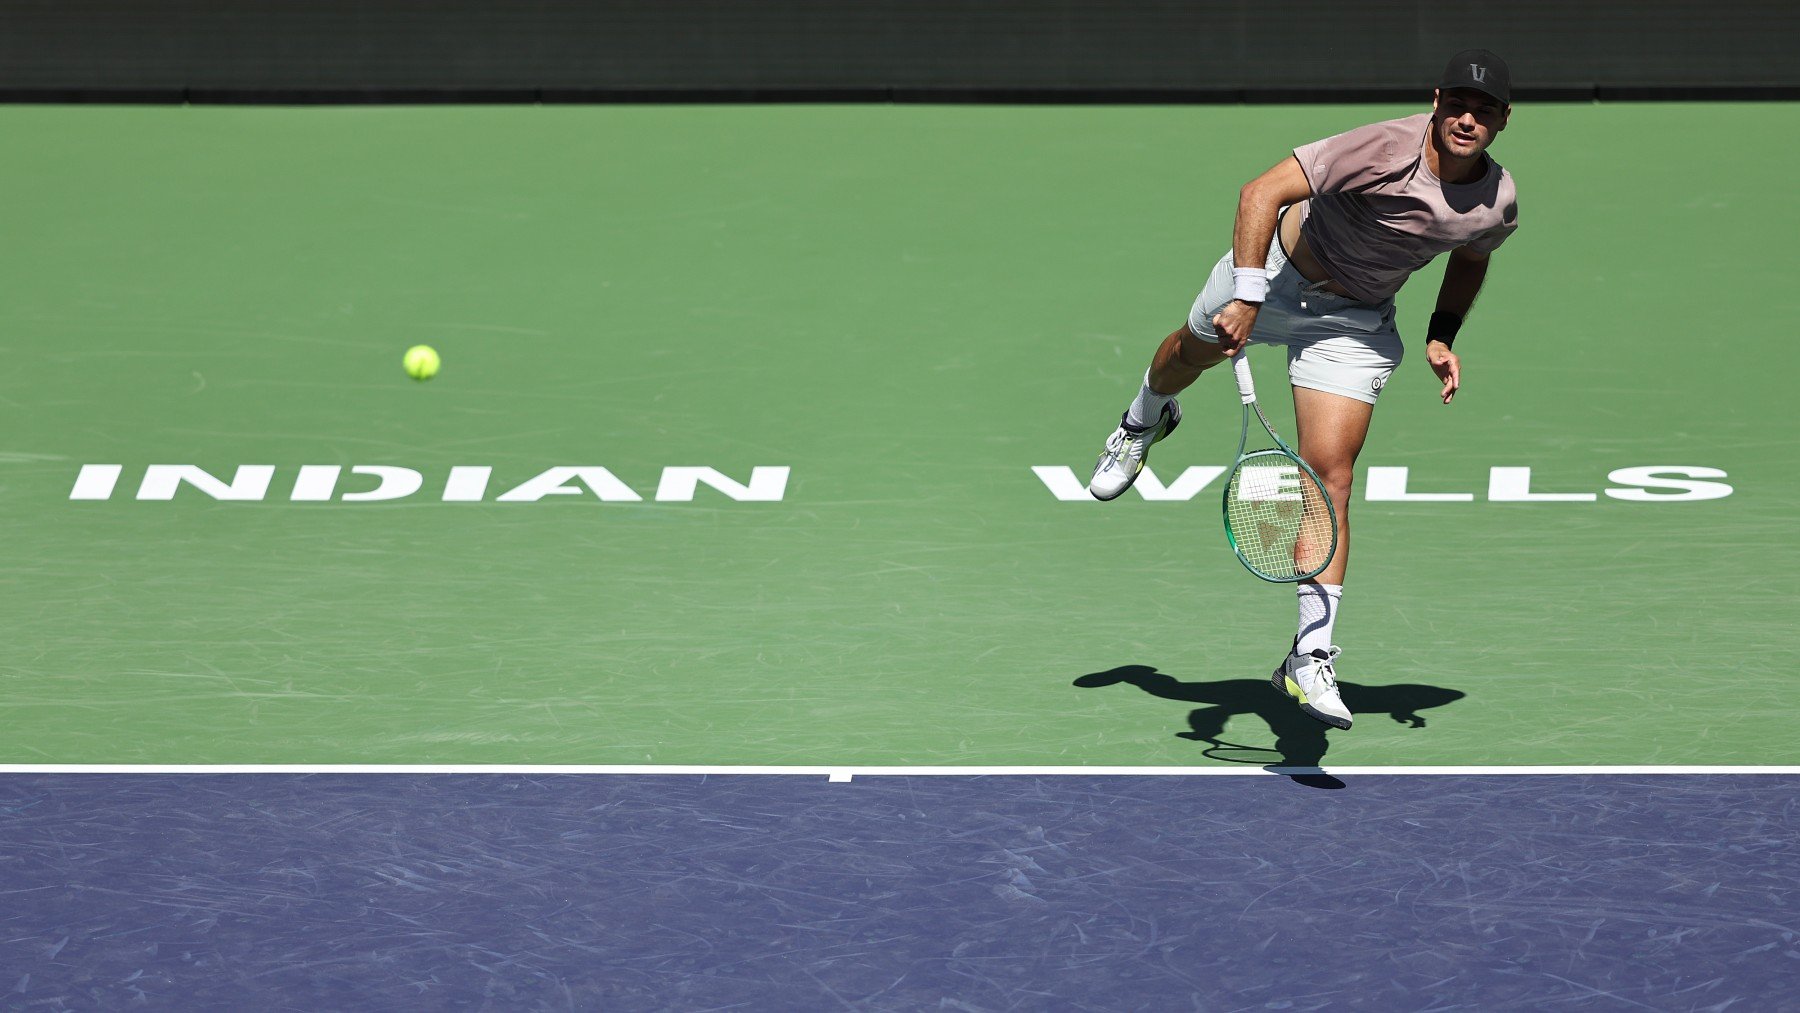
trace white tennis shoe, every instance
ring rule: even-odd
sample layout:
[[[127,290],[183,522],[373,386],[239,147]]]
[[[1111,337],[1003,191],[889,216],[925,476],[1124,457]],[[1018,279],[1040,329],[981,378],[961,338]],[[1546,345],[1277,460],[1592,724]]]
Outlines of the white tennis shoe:
[[[1142,428],[1132,426],[1127,422],[1128,413],[1121,418],[1120,425],[1108,439],[1104,450],[1098,459],[1087,490],[1098,500],[1109,501],[1123,494],[1135,482],[1145,463],[1150,447],[1174,431],[1182,420],[1178,402],[1172,399],[1165,404],[1156,424]]]
[[[1328,651],[1315,649],[1308,655],[1300,655],[1291,651],[1280,667],[1274,670],[1271,681],[1277,691],[1297,701],[1302,711],[1317,720],[1340,729],[1350,729],[1354,717],[1342,701],[1335,679],[1334,662],[1341,650],[1333,645]]]

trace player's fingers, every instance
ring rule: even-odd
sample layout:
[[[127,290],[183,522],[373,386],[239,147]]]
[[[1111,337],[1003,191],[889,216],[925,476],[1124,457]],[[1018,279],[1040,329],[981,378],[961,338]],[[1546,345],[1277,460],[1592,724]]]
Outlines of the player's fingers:
[[[1221,350],[1227,356],[1232,355],[1242,344],[1223,320],[1223,312],[1214,316],[1213,323],[1218,336],[1218,343]]]

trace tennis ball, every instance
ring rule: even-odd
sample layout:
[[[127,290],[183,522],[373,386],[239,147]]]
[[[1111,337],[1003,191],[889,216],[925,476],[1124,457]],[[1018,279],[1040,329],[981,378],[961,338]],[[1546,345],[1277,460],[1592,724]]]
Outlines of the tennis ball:
[[[439,354],[430,345],[414,345],[406,351],[403,358],[405,372],[414,379],[421,381],[430,379],[438,372],[441,362]]]

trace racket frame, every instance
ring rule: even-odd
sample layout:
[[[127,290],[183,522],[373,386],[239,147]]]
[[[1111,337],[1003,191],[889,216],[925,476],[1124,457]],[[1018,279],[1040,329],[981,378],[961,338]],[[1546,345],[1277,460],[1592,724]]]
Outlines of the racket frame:
[[[1221,502],[1223,526],[1234,554],[1245,569],[1258,578],[1271,583],[1295,583],[1315,577],[1329,567],[1336,555],[1339,537],[1335,506],[1316,472],[1282,439],[1269,423],[1258,402],[1253,379],[1249,366],[1246,343],[1233,357],[1233,371],[1243,405],[1243,413],[1240,440],[1232,468],[1227,474]],[[1311,571],[1287,577],[1269,576],[1250,563],[1239,544],[1230,522],[1230,503],[1232,480],[1246,460],[1273,454],[1284,456],[1296,464],[1316,486],[1326,508],[1331,532],[1331,543],[1322,563]],[[1275,444],[1274,448],[1245,454],[1252,412]]]

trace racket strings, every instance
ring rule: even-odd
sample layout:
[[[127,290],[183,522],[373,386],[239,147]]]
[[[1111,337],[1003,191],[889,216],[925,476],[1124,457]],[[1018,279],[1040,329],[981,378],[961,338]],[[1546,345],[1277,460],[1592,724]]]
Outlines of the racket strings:
[[[1241,461],[1231,475],[1226,494],[1226,519],[1234,543],[1248,567],[1274,580],[1293,580],[1319,571],[1328,563],[1335,548],[1336,524],[1330,505],[1315,477],[1293,458],[1280,451],[1266,451]]]

